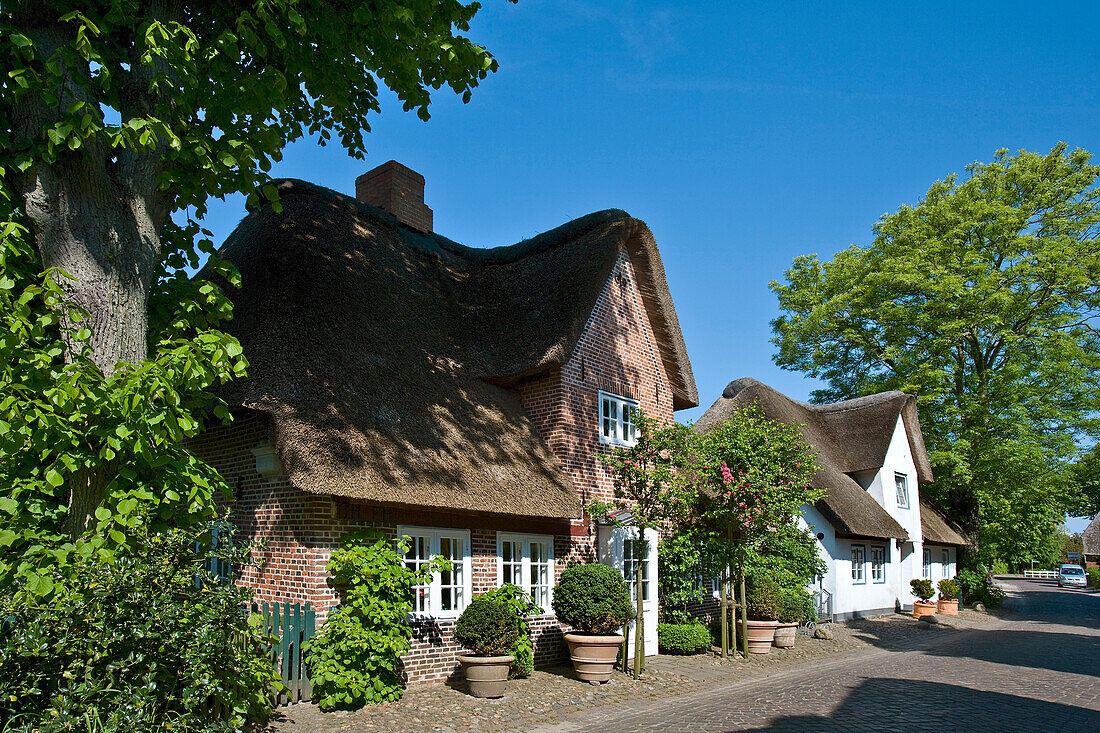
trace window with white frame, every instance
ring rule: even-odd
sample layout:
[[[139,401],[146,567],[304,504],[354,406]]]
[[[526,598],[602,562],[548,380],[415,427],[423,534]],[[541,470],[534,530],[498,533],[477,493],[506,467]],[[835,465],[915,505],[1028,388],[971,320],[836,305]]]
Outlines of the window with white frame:
[[[866,582],[865,572],[866,552],[865,546],[861,545],[851,545],[851,574],[853,584],[862,584]]]
[[[414,587],[414,615],[429,617],[450,617],[459,615],[469,602],[471,595],[471,573],[470,534],[468,530],[458,530],[416,527],[398,527],[398,536],[407,536],[408,548],[405,553],[405,563],[408,568],[422,571],[430,562],[432,557],[440,556],[450,562],[451,568],[433,572],[429,584]]]
[[[636,411],[638,407],[638,402],[601,391],[599,395],[600,413],[600,442],[624,446],[631,446],[637,443]]]
[[[897,501],[898,508],[908,509],[910,505],[909,495],[906,474],[900,473],[895,473],[895,477]]]
[[[509,583],[514,584],[530,594],[535,603],[548,612],[551,604],[554,581],[554,562],[553,537],[548,535],[527,535],[501,532],[497,534],[498,556],[498,580],[500,584]]]
[[[948,549],[942,549],[942,578],[950,578],[950,553]]]
[[[648,602],[651,596],[650,565],[650,556],[651,552],[642,557],[644,551],[643,544],[644,540],[636,539],[625,539],[623,544],[624,556],[624,577],[629,586],[632,599],[636,599],[636,578],[639,571],[641,576],[642,594],[643,603]]]
[[[922,577],[926,579],[931,579],[931,549],[924,548],[922,555]]]
[[[886,583],[886,546],[871,546],[871,583]]]

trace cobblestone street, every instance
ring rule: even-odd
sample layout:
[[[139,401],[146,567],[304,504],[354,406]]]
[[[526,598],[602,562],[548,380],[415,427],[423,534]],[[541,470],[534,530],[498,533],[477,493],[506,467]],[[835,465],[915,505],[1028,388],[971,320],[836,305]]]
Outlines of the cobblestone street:
[[[1100,594],[1058,589],[1051,581],[1001,581],[1011,594],[1008,619],[987,627],[958,631],[905,648],[886,648],[838,658],[769,676],[658,700],[613,704],[564,717],[553,723],[532,728],[543,733],[692,730],[698,731],[768,730],[785,731],[898,731],[920,729],[985,731],[1100,731]]]

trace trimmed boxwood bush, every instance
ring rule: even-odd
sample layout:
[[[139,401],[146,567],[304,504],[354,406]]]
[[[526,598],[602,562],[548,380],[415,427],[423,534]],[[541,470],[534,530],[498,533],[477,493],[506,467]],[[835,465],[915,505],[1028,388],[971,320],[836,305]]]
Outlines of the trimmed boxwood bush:
[[[748,577],[746,589],[746,604],[748,618],[752,620],[774,621],[779,619],[781,614],[781,602],[782,592],[780,587],[774,579],[767,575],[756,575]]]
[[[501,656],[510,654],[519,636],[521,618],[511,604],[503,598],[483,595],[475,596],[457,620],[454,633],[455,639],[478,656]]]
[[[657,628],[659,646],[662,653],[670,654],[685,655],[695,654],[707,650],[711,643],[711,634],[707,627],[699,623],[687,623],[683,624],[671,623],[659,623]]]
[[[913,594],[923,601],[927,601],[931,599],[935,593],[931,579],[911,579],[911,586]]]
[[[802,623],[816,620],[816,610],[814,606],[812,597],[806,589],[801,587],[783,588],[780,597],[780,611],[778,621],[785,623]]]
[[[937,586],[941,600],[955,600],[959,593],[959,585],[954,579],[946,578],[939,581]]]
[[[634,610],[626,583],[620,570],[596,562],[567,567],[562,573],[558,584],[555,588],[552,606],[559,620],[579,632],[601,635],[614,634],[634,617]]]

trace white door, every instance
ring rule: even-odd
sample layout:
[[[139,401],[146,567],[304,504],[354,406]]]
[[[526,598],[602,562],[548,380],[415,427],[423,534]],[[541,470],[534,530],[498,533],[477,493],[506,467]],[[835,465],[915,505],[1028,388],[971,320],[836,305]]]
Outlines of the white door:
[[[646,530],[644,536],[648,543],[648,554],[643,553],[638,540],[638,529],[631,527],[599,527],[600,562],[619,569],[627,580],[633,601],[635,590],[634,574],[640,569],[643,580],[643,625],[646,656],[658,654],[657,628],[658,612],[657,594],[658,546],[658,534],[656,530]],[[628,654],[632,659],[634,651],[633,628],[629,637]]]

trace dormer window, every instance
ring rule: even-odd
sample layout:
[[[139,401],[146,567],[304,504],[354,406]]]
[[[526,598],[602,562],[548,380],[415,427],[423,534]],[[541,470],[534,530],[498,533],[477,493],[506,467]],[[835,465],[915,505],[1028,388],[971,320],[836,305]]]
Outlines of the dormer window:
[[[900,509],[908,509],[910,505],[909,500],[909,495],[906,475],[901,473],[895,473],[895,478],[897,497],[897,504]]]
[[[635,412],[638,408],[638,402],[602,391],[599,393],[600,415],[600,442],[620,446],[629,447],[637,444],[637,430]]]

